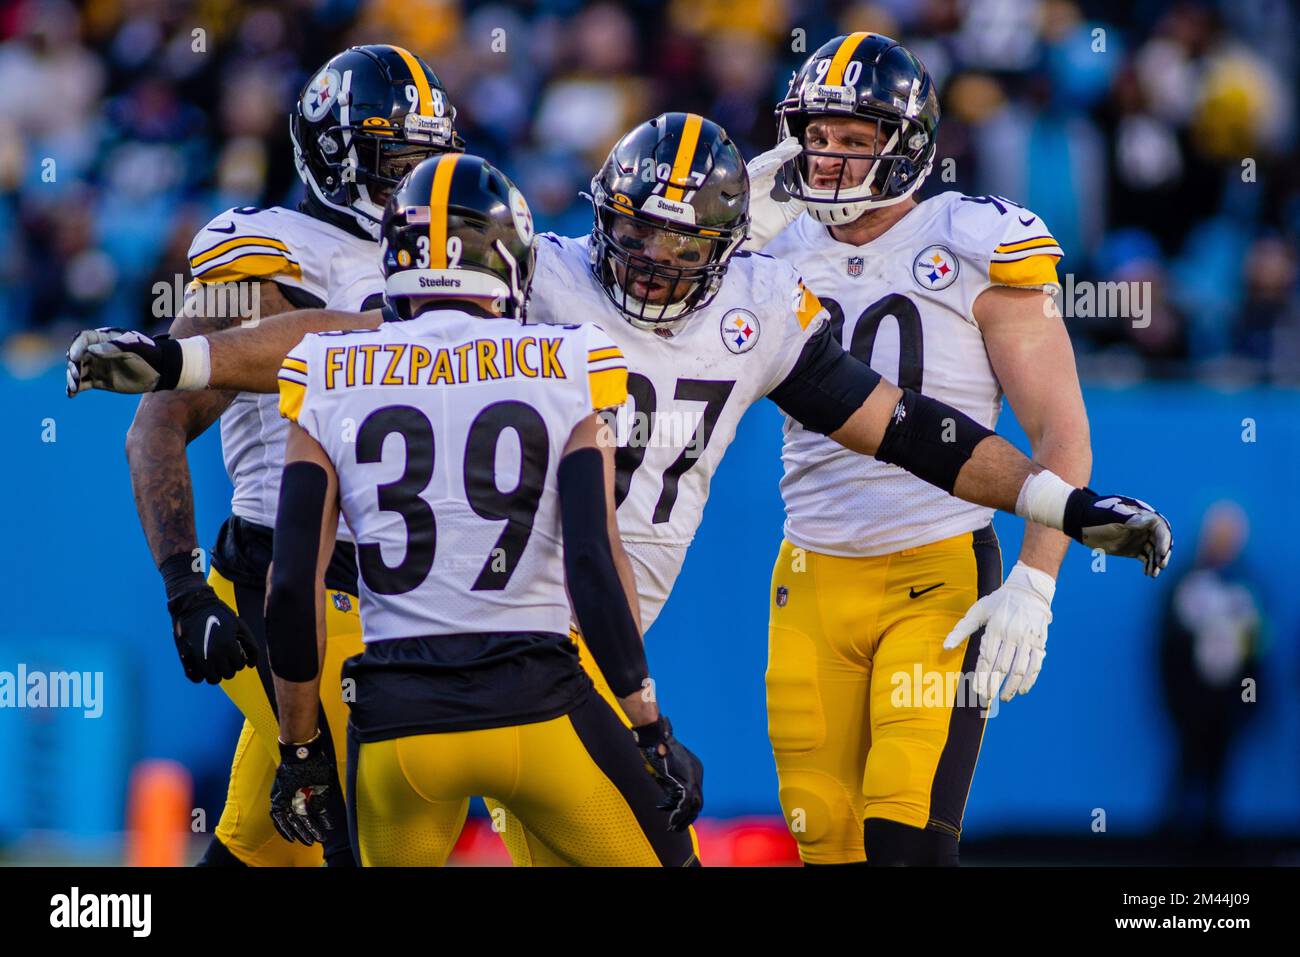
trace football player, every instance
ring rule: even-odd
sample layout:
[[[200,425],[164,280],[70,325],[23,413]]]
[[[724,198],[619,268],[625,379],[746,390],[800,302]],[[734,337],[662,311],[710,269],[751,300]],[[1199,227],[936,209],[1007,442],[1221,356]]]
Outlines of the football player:
[[[962,497],[1040,519],[1094,545],[1145,559],[1152,570],[1167,560],[1170,532],[1162,516],[1132,500],[1075,490],[960,412],[910,390],[900,390],[839,347],[819,302],[789,265],[764,255],[735,254],[748,226],[749,179],[737,148],[720,127],[696,114],[668,113],[638,126],[617,143],[591,186],[595,218],[592,236],[574,239],[539,236],[537,274],[527,303],[530,322],[595,321],[628,357],[631,406],[619,410],[616,494],[622,539],[636,573],[643,629],[650,627],[670,592],[700,520],[711,479],[746,409],[766,395],[803,425],[861,453],[893,462]],[[188,386],[272,391],[280,359],[304,333],[380,321],[378,312],[363,319],[346,313],[308,310],[244,329],[214,334],[198,349],[109,330],[82,333],[69,352],[69,390],[146,391],[177,380],[182,366]],[[516,861],[528,856],[511,840]]]
[[[778,771],[781,804],[806,864],[955,864],[965,806],[992,696],[1007,700],[1032,689],[1041,668],[1057,573],[1069,540],[1045,524],[1029,523],[1018,560],[1003,583],[1000,551],[987,507],[960,500],[886,462],[855,456],[790,418],[783,438],[785,534],[773,573],[767,681],[769,731]],[[1088,424],[1068,336],[1050,295],[1062,251],[1039,215],[1003,198],[946,192],[920,203],[914,197],[934,162],[939,112],[935,83],[917,57],[888,37],[858,32],[824,43],[797,72],[777,110],[780,175],[790,202],[777,203],[760,186],[755,246],[793,220],[764,250],[794,265],[818,293],[836,340],[855,357],[910,390],[945,402],[991,430],[1006,394],[1030,440],[1035,461],[1074,484],[1086,484],[1091,466]],[[944,700],[898,692],[915,674],[940,679]],[[775,176],[775,162],[760,156],[754,164]]]
[[[626,400],[627,366],[617,345],[594,324],[537,327],[520,323],[535,264],[533,224],[525,200],[507,177],[478,157],[452,154],[422,163],[401,185],[383,222],[384,271],[393,318],[375,330],[310,334],[283,359],[279,409],[290,423],[275,537],[266,631],[279,709],[282,759],[271,804],[280,832],[310,845],[329,834],[334,821],[319,792],[333,786],[332,754],[318,721],[326,600],[320,577],[330,563],[340,511],[356,536],[365,652],[344,667],[356,690],[350,723],[349,813],[362,865],[442,866],[452,848],[472,795],[492,795],[567,864],[614,866],[698,865],[688,826],[702,802],[700,762],[676,740],[652,697],[636,611],[636,590],[615,519],[613,444],[598,413]],[[634,741],[586,677],[569,634],[570,602],[592,653],[633,729]]]
[[[141,525],[164,581],[177,649],[188,678],[220,684],[246,717],[233,760],[227,802],[202,864],[308,865],[321,863],[322,850],[284,842],[270,826],[266,799],[279,754],[264,645],[263,606],[286,431],[273,396],[226,390],[162,392],[143,397],[128,435],[127,454]],[[461,148],[445,92],[428,65],[401,47],[377,45],[351,48],[328,61],[306,85],[290,118],[297,170],[309,189],[299,209],[238,207],[219,214],[196,235],[189,252],[192,281],[186,309],[172,324],[171,335],[179,339],[239,325],[257,316],[223,315],[210,304],[237,300],[210,294],[225,283],[251,287],[260,318],[332,301],[357,309],[364,303],[335,298],[375,268],[379,222],[388,195],[401,177],[423,157]],[[355,556],[345,527],[325,574],[330,593],[322,726],[326,741],[342,752],[346,711],[337,680],[342,659],[361,650],[357,612]],[[205,581],[197,541],[186,446],[219,419],[225,463],[234,487],[230,514],[218,535]],[[342,830],[327,847],[330,864],[346,864],[352,859]]]

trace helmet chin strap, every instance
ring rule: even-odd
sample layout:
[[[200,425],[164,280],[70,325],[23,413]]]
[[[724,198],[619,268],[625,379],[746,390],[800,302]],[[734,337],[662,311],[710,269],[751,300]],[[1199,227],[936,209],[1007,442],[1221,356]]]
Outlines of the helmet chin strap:
[[[290,135],[294,147],[295,165],[300,178],[311,190],[316,199],[325,206],[340,213],[349,215],[355,220],[362,230],[376,240],[380,239],[380,233],[383,210],[370,200],[368,191],[364,185],[357,183],[358,192],[362,197],[355,206],[347,206],[336,203],[327,198],[311,171],[300,146],[294,136],[291,124]],[[378,215],[371,215],[364,207],[374,211]]]

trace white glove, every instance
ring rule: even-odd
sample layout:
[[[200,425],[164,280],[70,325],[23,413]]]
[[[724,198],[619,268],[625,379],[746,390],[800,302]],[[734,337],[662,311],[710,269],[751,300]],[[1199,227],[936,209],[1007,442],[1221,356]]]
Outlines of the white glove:
[[[802,147],[797,138],[792,136],[779,143],[776,147],[753,158],[747,165],[750,187],[750,220],[749,237],[742,248],[749,251],[759,251],[804,211],[805,204],[790,197],[781,202],[771,197],[781,167],[802,152]]]
[[[978,600],[954,627],[943,644],[945,649],[956,648],[978,629],[984,626],[975,678],[976,691],[983,699],[990,700],[1002,684],[1001,700],[1008,703],[1017,693],[1026,694],[1034,686],[1044,660],[1048,625],[1052,622],[1051,603],[1055,590],[1055,580],[1045,572],[1017,562],[1004,582],[998,589]]]

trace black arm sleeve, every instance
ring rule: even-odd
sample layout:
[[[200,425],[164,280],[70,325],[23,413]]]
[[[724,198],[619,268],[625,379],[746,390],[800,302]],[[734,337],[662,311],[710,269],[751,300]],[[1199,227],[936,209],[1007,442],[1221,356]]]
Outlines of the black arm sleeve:
[[[607,530],[604,470],[600,451],[584,447],[565,456],[559,464],[558,477],[566,577],[574,609],[584,640],[615,695],[621,698],[640,690],[648,674],[642,639],[628,603],[614,561]]]
[[[911,389],[904,389],[887,426],[875,455],[878,460],[900,466],[919,478],[952,494],[959,473],[971,456],[978,444],[995,433],[955,408]]]
[[[324,469],[316,463],[301,461],[285,465],[281,484],[272,551],[272,578],[266,613],[266,637],[271,670],[286,681],[303,682],[314,679],[319,671],[316,619],[316,569],[320,543],[320,533],[328,481]]]
[[[808,430],[824,434],[835,432],[857,411],[881,380],[879,374],[844,350],[833,334],[829,322],[824,323],[808,340],[790,373],[768,396],[784,411]]]

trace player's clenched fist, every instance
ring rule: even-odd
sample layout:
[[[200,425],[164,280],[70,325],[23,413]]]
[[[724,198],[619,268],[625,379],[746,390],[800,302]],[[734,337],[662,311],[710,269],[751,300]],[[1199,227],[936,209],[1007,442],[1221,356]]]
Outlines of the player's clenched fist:
[[[324,841],[326,833],[336,826],[329,809],[329,797],[335,775],[332,756],[325,746],[319,729],[312,740],[299,744],[278,743],[282,758],[273,783],[271,798],[271,818],[276,829],[286,841],[308,845]]]
[[[207,341],[199,337],[178,341],[165,334],[151,337],[137,331],[114,328],[100,328],[81,332],[74,340],[67,353],[67,394],[72,397],[85,390],[98,389],[119,393],[134,394],[184,387],[180,380],[185,361],[183,342],[190,348],[201,348]]]
[[[1146,502],[1121,495],[1099,495],[1090,489],[1077,489],[1066,502],[1063,531],[1089,548],[1100,548],[1109,554],[1142,559],[1147,576],[1156,577],[1168,563],[1172,548],[1172,529],[1167,519]]]
[[[699,759],[673,736],[671,724],[666,717],[662,716],[655,722],[632,728],[638,745],[651,772],[666,794],[659,808],[670,812],[669,827],[675,831],[684,831],[697,817],[703,807],[703,766]]]
[[[199,573],[192,572],[189,554],[181,553],[165,561],[161,567],[168,596],[168,608],[173,624],[173,634],[180,659],[186,675],[192,681],[213,684],[232,678],[242,668],[256,664],[257,646],[249,629],[232,608],[224,604]]]

